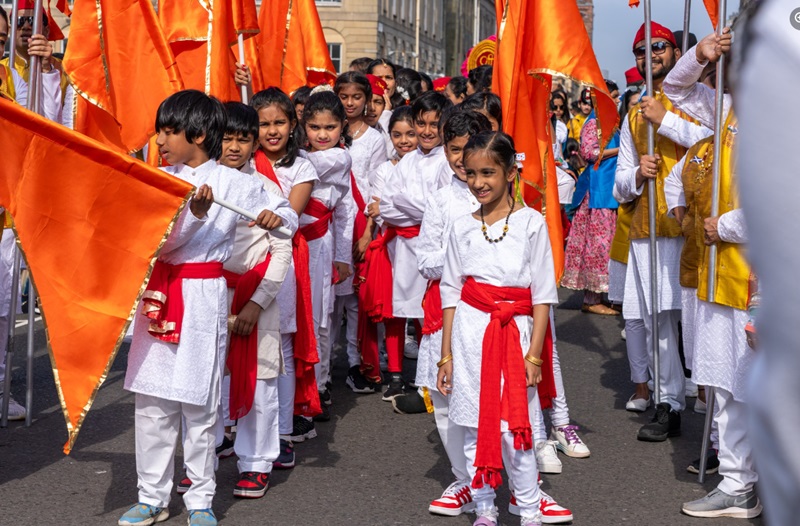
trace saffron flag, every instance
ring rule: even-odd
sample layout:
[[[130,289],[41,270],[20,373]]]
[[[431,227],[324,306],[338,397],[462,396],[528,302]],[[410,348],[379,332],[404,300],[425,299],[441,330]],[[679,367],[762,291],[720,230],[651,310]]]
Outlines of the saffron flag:
[[[150,274],[156,255],[192,190],[191,185],[121,153],[108,150],[102,144],[4,100],[0,100],[0,142],[3,146],[3,161],[0,165],[0,204],[12,215],[18,242],[39,294],[56,384],[69,436],[64,448],[66,454],[72,449],[84,419],[111,366]]]
[[[523,197],[528,204],[540,210],[547,222],[555,264],[557,281],[562,276],[564,260],[564,240],[555,166],[552,148],[553,142],[549,111],[549,100],[553,75],[563,76],[592,88],[602,148],[607,144],[619,122],[615,101],[609,95],[581,16],[576,3],[559,0],[497,0],[498,42],[494,64],[493,90],[502,100],[504,131],[513,137],[522,167]]]
[[[314,0],[275,0],[267,2],[262,2],[259,17],[261,31],[257,37],[261,55],[261,64],[264,83],[268,86],[277,86],[286,93],[291,93],[301,86],[314,86],[325,83],[333,85],[337,75],[330,56]]]
[[[246,64],[250,70],[252,78],[252,90],[257,92],[267,87],[264,84],[260,62],[260,52],[257,40],[255,37],[260,31],[258,23],[258,11],[254,0],[235,0],[232,5],[232,26],[229,30],[235,39],[241,34],[244,39],[244,57],[240,56],[237,44],[236,48],[236,58],[238,63]]]
[[[174,55],[186,89],[198,89],[223,101],[240,100],[240,94],[234,81],[235,59],[231,46],[235,41],[235,36],[230,32],[233,27],[231,2],[226,0],[160,0],[158,14],[162,28]]]
[[[640,3],[640,0],[629,0],[629,7],[638,7]]]
[[[74,129],[125,153],[141,149],[155,132],[154,116],[160,103],[171,94],[183,89],[183,84],[170,48],[162,33],[154,8],[149,0],[96,0],[96,2],[77,2],[71,21],[70,38],[63,65],[78,96]]]
[[[719,4],[719,0],[703,0],[703,2],[710,18],[712,25],[716,30],[718,22]]]

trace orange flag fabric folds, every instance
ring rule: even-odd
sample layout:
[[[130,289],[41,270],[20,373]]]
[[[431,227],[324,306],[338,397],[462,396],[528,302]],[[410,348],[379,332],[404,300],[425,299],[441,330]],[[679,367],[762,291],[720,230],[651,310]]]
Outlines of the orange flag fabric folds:
[[[719,0],[703,0],[704,4],[709,16],[713,26],[716,30],[718,22],[719,4]]]
[[[542,211],[547,222],[556,269],[556,279],[560,280],[564,262],[564,241],[554,159],[552,151],[553,140],[548,108],[553,75],[563,76],[593,88],[594,107],[598,118],[598,130],[601,134],[601,148],[607,144],[619,122],[615,101],[609,95],[582,19],[576,3],[559,0],[538,0],[534,2],[523,0],[497,0],[498,39],[493,76],[493,90],[502,100],[504,131],[514,138],[519,160],[522,164],[523,196],[527,203]]]
[[[163,30],[175,57],[186,89],[196,89],[225,101],[240,100],[240,95],[234,81],[235,59],[231,47],[236,39],[232,17],[232,9],[230,0],[159,0],[158,16]]]
[[[275,86],[290,94],[301,86],[314,86],[325,83],[333,85],[337,76],[328,49],[314,0],[272,0],[262,2],[259,17],[261,32],[257,37],[261,55],[261,62],[264,83],[268,86]]]
[[[183,88],[182,81],[169,46],[162,33],[153,7],[149,0],[96,0],[96,2],[77,2],[71,19],[70,38],[63,65],[78,95],[74,129],[125,153],[141,149],[154,133],[154,116],[160,103],[167,97]]]
[[[0,141],[3,145],[3,161],[0,165],[0,204],[12,215],[18,240],[37,288],[46,325],[52,366],[69,436],[63,450],[69,453],[98,390],[107,375],[151,271],[157,253],[191,190],[191,185],[121,153],[110,151],[97,142],[4,100],[0,100]]]

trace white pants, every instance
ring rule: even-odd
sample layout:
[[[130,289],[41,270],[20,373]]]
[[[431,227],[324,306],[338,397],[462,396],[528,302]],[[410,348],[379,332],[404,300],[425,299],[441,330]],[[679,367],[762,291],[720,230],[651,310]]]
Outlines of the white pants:
[[[279,409],[279,434],[288,436],[292,434],[293,428],[294,405],[296,385],[295,366],[293,354],[293,333],[287,334],[281,333],[281,350],[283,354],[284,362],[284,373],[279,376],[277,382]]]
[[[429,390],[429,394],[434,408],[434,416],[438,432],[451,466],[452,473],[457,481],[470,482],[467,466],[467,460],[465,452],[465,432],[466,428],[455,423],[449,419],[449,399],[435,390]]]
[[[315,319],[315,325],[317,333],[319,362],[315,366],[315,373],[319,392],[326,389],[326,383],[331,380],[331,344],[332,340],[330,335],[331,331],[330,322],[328,327],[320,327]]]
[[[204,406],[188,404],[137,393],[135,397],[135,441],[139,496],[139,502],[158,507],[168,507],[173,483],[175,455],[182,418],[185,426],[183,439],[184,461],[188,478],[192,481],[192,485],[182,498],[188,510],[211,508],[216,487],[215,476],[216,456],[215,452],[216,436],[215,430],[220,400],[220,381],[218,367],[215,363],[207,402]]]
[[[559,357],[556,344],[555,323],[553,315],[553,309],[551,309],[551,321],[553,344],[553,370],[556,392],[556,396],[552,401],[552,408],[549,410],[551,425],[557,427],[568,425],[570,420],[569,415],[569,410],[566,399],[563,380],[561,372]]]
[[[280,453],[279,444],[278,419],[279,407],[278,397],[277,378],[257,380],[253,405],[250,411],[237,421],[237,433],[234,449],[239,459],[237,465],[240,473],[247,472],[270,473],[272,469],[272,465]]]
[[[523,517],[541,520],[537,462],[534,448],[527,450],[515,450],[513,432],[501,432],[503,462],[506,472],[509,477],[509,484],[514,494]],[[495,491],[490,485],[485,484],[481,489],[471,488],[471,492],[476,506],[476,511],[479,516],[486,515],[493,517],[498,516],[494,505]],[[469,480],[473,479],[476,473],[474,464],[476,453],[478,428],[465,427],[465,451]],[[535,401],[538,405],[538,396]]]
[[[678,344],[679,338],[678,323],[680,319],[680,310],[667,310],[658,313],[659,358],[660,362],[659,370],[661,403],[668,403],[674,411],[682,411],[685,407],[685,378],[683,368],[680,359]],[[652,352],[652,318],[648,314],[643,320],[646,332],[648,356],[651,371],[654,371],[654,356]]]
[[[645,383],[650,379],[649,368],[649,355],[647,343],[647,330],[646,332],[644,321],[640,319],[629,319],[625,320],[626,342],[627,355],[631,372],[631,382],[638,384]]]
[[[747,404],[735,400],[731,393],[723,389],[715,388],[715,411],[714,418],[718,427],[718,435],[719,447],[718,456],[720,464],[719,472],[724,478],[717,487],[729,495],[741,495],[750,491],[758,480],[758,476],[754,470],[751,446],[747,428],[749,413]]]
[[[330,327],[331,327],[330,334],[331,346],[335,345],[339,340],[340,331],[342,323],[342,316],[346,312],[346,335],[347,345],[346,350],[349,367],[357,366],[361,364],[361,358],[358,346],[357,330],[358,322],[358,297],[356,293],[343,296],[336,296]]]

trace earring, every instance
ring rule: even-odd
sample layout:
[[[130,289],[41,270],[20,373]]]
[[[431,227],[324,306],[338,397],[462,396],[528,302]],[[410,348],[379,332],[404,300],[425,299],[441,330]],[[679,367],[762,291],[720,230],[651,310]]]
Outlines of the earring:
[[[368,109],[366,105],[365,104],[364,112],[363,110],[363,115],[366,116],[368,112]]]
[[[346,145],[345,141],[344,136],[340,136],[339,143],[340,147],[343,149],[344,149]]]

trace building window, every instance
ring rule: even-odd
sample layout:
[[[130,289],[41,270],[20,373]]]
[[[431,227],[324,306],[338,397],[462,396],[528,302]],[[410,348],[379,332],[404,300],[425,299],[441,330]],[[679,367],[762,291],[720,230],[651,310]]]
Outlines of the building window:
[[[334,67],[337,74],[341,72],[342,60],[342,44],[338,43],[329,43],[327,46]]]

